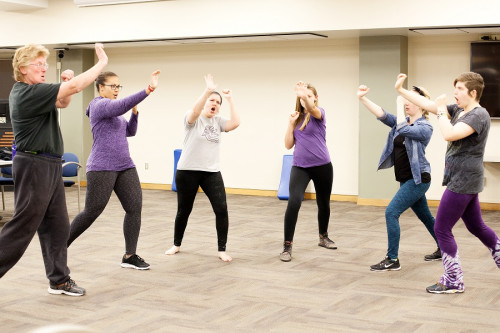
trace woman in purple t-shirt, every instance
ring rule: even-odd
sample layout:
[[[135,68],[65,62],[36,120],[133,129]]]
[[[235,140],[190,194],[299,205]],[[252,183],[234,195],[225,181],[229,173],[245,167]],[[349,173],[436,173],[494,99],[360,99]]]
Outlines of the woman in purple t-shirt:
[[[152,74],[148,87],[134,94],[119,100],[118,95],[121,88],[119,77],[115,73],[109,72],[101,73],[96,80],[96,86],[99,96],[92,100],[87,109],[86,113],[89,118],[94,141],[90,155],[87,161],[87,190],[84,210],[74,218],[71,224],[68,246],[96,220],[105,208],[114,190],[126,213],[123,224],[126,251],[122,259],[121,267],[143,270],[149,269],[149,265],[136,253],[137,244],[141,225],[142,199],[142,192],[136,168],[130,156],[127,137],[136,135],[138,120],[138,114],[137,105],[155,90],[158,84],[160,71],[156,71]],[[128,121],[122,116],[132,108],[132,113]]]
[[[284,219],[284,247],[279,259],[286,262],[291,261],[292,245],[295,228],[303,197],[308,184],[312,180],[315,186],[318,211],[319,245],[328,249],[336,249],[337,247],[333,241],[328,238],[328,229],[330,214],[330,198],[333,180],[333,169],[326,142],[326,129],[325,110],[317,106],[318,96],[316,89],[311,85],[299,81],[295,86],[296,100],[296,111],[292,112],[289,118],[289,124],[285,136],[285,146],[288,150],[295,146],[289,184],[289,195],[288,204]]]

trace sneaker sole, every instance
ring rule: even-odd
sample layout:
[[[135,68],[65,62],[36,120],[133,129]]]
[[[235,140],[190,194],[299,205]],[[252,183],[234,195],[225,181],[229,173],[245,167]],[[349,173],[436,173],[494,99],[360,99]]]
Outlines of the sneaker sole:
[[[426,288],[427,292],[435,294],[446,294],[463,293],[464,291],[465,290],[451,289],[443,291],[432,291],[427,289]]]
[[[401,270],[401,267],[397,268],[393,268],[389,269],[390,268],[386,269],[380,269],[382,270],[370,268],[370,271],[378,272],[391,271],[397,271]]]
[[[320,244],[318,244],[319,247],[323,247],[327,249],[333,249],[331,250],[337,249],[337,246],[333,247],[328,247],[324,245]]]
[[[86,294],[68,292],[63,290],[57,290],[51,289],[49,286],[48,291],[49,293],[55,295],[60,295],[62,294],[70,296],[82,296]]]
[[[433,259],[424,258],[425,261],[441,261],[442,259],[443,258]]]
[[[281,257],[280,256],[280,260],[283,262],[289,262],[293,259],[290,257],[289,259],[285,259]]]
[[[132,268],[138,270],[146,270],[150,269],[150,266],[144,267],[138,267],[130,264],[122,263],[121,262],[121,267],[126,268]]]

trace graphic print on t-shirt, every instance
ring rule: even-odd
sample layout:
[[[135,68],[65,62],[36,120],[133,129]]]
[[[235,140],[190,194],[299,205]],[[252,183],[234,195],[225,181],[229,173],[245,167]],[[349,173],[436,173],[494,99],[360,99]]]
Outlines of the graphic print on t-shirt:
[[[205,136],[207,140],[211,142],[218,143],[219,141],[219,134],[216,130],[214,126],[211,125],[207,125],[205,128],[203,133],[202,136]]]

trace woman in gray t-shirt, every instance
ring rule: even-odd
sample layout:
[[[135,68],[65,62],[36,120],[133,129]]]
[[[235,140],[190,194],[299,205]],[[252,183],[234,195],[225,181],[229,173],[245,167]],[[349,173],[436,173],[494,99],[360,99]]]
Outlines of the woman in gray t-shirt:
[[[446,105],[446,95],[441,95],[433,102],[414,97],[412,101],[437,115],[440,129],[444,139],[449,142],[446,154],[443,184],[447,187],[441,199],[438,210],[434,229],[442,253],[444,272],[439,281],[435,284],[426,288],[429,293],[460,293],[464,292],[463,274],[457,245],[452,232],[453,228],[461,217],[468,230],[480,240],[490,251],[496,264],[500,269],[500,239],[492,229],[485,224],[482,218],[478,195],[482,191],[484,178],[483,159],[485,146],[490,126],[490,118],[488,112],[478,104],[484,87],[484,81],[480,74],[469,72],[460,75],[454,82],[454,96],[457,104]],[[401,87],[407,75],[400,74],[395,87],[402,96],[407,97],[407,90]]]
[[[230,118],[226,119],[218,115],[222,100],[221,94],[215,91],[216,85],[211,74],[205,76],[206,88],[192,109],[187,112],[184,120],[185,136],[183,150],[177,166],[175,180],[177,188],[178,206],[174,229],[174,245],[164,254],[171,255],[178,253],[199,186],[210,200],[216,217],[216,226],[218,241],[218,257],[222,260],[228,262],[233,259],[226,253],[226,246],[228,230],[228,214],[225,189],[219,166],[219,153],[221,132],[228,132],[237,128],[241,122],[235,108],[230,90],[222,90],[222,94],[229,104],[230,108]]]

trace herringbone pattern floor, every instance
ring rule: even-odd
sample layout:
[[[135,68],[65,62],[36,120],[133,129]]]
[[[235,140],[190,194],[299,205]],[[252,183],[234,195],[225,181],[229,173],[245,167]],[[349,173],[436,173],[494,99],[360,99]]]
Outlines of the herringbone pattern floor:
[[[305,200],[299,216],[291,263],[283,263],[277,258],[282,246],[283,220],[286,202],[276,198],[228,195],[230,222],[228,253],[235,259],[230,263],[224,263],[216,258],[217,252],[214,217],[207,198],[199,192],[180,253],[173,256],[165,256],[164,251],[172,246],[174,217],[176,209],[176,194],[170,191],[144,190],[143,221],[138,253],[151,264],[151,271],[142,271],[120,268],[120,261],[124,251],[122,228],[123,210],[114,195],[100,219],[69,248],[69,265],[74,279],[87,290],[87,295],[81,298],[49,295],[38,240],[34,240],[19,263],[0,280],[0,332],[28,332],[38,327],[58,323],[78,324],[100,332],[433,332],[500,332],[500,271],[495,265],[487,249],[460,224],[454,229],[464,268],[466,293],[458,295],[433,295],[425,292],[425,287],[436,282],[442,273],[441,262],[424,262],[423,255],[435,251],[435,245],[422,224],[409,211],[401,217],[402,237],[400,249],[401,271],[378,273],[369,271],[369,266],[381,260],[386,250],[384,208],[363,206],[342,202],[332,202],[330,236],[339,246],[339,250],[328,250],[317,246],[316,206],[313,200]],[[500,234],[500,212],[484,212],[484,220]],[[77,213],[76,189],[68,189],[67,197],[70,219]],[[12,195],[7,192],[7,207],[12,207]]]

